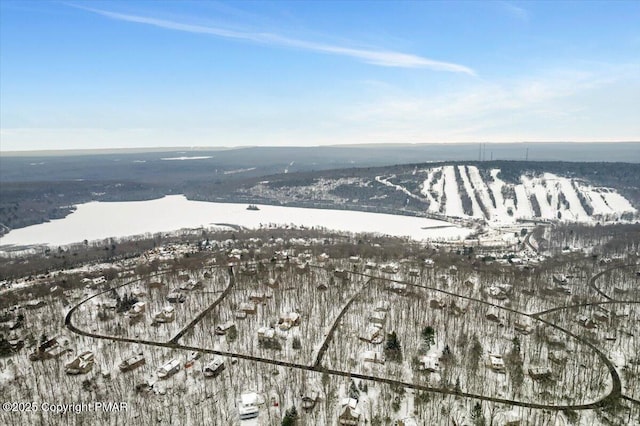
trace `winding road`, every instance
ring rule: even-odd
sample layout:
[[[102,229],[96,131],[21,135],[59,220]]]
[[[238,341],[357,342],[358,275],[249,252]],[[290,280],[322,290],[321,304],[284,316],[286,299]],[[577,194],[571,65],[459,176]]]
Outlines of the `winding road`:
[[[640,301],[622,301],[608,300],[604,302],[594,302],[577,305],[559,307],[531,314],[499,306],[480,299],[459,295],[442,289],[356,272],[349,272],[369,278],[362,288],[348,301],[334,321],[312,365],[308,365],[249,355],[241,353],[229,352],[178,344],[179,339],[225,298],[233,288],[234,281],[233,277],[220,297],[198,315],[174,337],[169,342],[162,342],[133,338],[104,335],[83,330],[75,326],[72,321],[73,315],[81,305],[92,299],[115,289],[138,282],[137,280],[124,283],[87,297],[69,310],[65,317],[65,325],[71,332],[92,338],[182,350],[196,351],[285,367],[345,377],[349,377],[424,391],[448,395],[453,395],[480,400],[529,408],[556,410],[584,410],[602,407],[621,398],[635,404],[640,404],[638,400],[623,394],[621,381],[615,366],[600,349],[584,338],[566,329],[540,317],[550,313],[580,307],[616,303],[640,303]],[[575,339],[595,352],[607,368],[611,377],[612,385],[610,392],[596,401],[584,404],[554,405],[500,398],[495,397],[421,385],[393,379],[325,368],[321,364],[322,358],[332,339],[334,332],[342,317],[356,297],[366,288],[373,279],[378,279],[426,289],[488,305],[534,319],[558,330]],[[589,285],[605,298],[610,299],[595,286],[595,281],[607,272],[617,268],[639,266],[632,264],[619,266],[602,271],[590,278]]]

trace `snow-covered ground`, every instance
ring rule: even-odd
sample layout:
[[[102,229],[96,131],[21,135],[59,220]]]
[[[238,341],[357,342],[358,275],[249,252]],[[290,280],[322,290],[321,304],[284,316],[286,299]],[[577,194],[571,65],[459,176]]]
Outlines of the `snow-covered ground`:
[[[534,175],[523,174],[517,183],[506,182],[500,178],[500,169],[491,169],[487,176],[483,176],[478,167],[461,165],[456,167],[460,175],[460,183],[456,177],[455,166],[444,166],[420,171],[417,177],[421,182],[420,194],[429,202],[428,212],[439,213],[453,217],[466,217],[483,218],[496,225],[514,224],[517,219],[536,219],[586,222],[619,220],[623,213],[637,213],[630,202],[615,190],[610,188],[595,187],[577,179],[568,178],[549,173]],[[464,191],[471,199],[472,215],[466,215],[462,207],[460,190]],[[384,177],[377,177],[378,181],[384,181]],[[400,187],[395,189],[408,191],[404,188]],[[484,205],[484,211],[479,207]]]
[[[466,237],[472,230],[452,225],[447,222],[423,218],[366,212],[259,205],[260,211],[246,210],[247,204],[219,203],[191,201],[179,195],[148,201],[122,202],[92,202],[78,205],[77,210],[65,218],[11,231],[0,239],[0,245],[25,245],[46,244],[55,246],[90,240],[97,240],[161,232],[168,232],[186,228],[206,227],[230,224],[250,228],[272,225],[291,225],[309,227],[322,227],[338,231],[378,233],[396,236],[408,236],[417,240],[430,239],[460,239]]]

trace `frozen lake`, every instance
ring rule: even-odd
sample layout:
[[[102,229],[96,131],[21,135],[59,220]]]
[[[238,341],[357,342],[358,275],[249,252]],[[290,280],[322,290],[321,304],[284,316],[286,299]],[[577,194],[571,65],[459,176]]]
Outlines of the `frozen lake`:
[[[351,211],[259,205],[260,211],[246,210],[247,204],[222,203],[191,201],[179,194],[149,201],[113,202],[91,202],[78,205],[77,210],[65,218],[11,231],[0,239],[0,246],[11,245],[19,246],[45,244],[56,246],[80,242],[86,239],[90,241],[161,232],[168,232],[186,228],[208,227],[217,224],[231,224],[249,228],[258,228],[262,225],[276,224],[326,228],[339,231],[379,233],[395,236],[409,236],[414,239],[457,239],[466,237],[471,231],[442,221],[407,216]]]

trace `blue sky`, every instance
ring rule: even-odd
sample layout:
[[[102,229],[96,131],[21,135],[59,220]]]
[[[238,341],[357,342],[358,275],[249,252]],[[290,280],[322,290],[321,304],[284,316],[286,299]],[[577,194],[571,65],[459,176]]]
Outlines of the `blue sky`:
[[[554,141],[640,141],[640,2],[469,2],[261,1],[254,2],[64,1],[0,1],[0,150],[13,150],[175,146],[321,145],[326,144],[387,143]]]

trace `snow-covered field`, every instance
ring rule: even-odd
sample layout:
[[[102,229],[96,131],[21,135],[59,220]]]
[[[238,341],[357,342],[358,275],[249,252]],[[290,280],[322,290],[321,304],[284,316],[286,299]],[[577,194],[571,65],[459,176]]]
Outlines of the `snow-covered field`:
[[[191,201],[179,194],[149,201],[121,202],[90,202],[76,206],[77,210],[65,218],[11,231],[0,239],[0,246],[46,244],[55,246],[78,242],[115,238],[152,233],[173,231],[185,228],[207,227],[219,224],[228,224],[251,228],[272,225],[290,225],[310,227],[322,227],[338,231],[378,233],[396,236],[409,236],[417,240],[430,239],[461,239],[471,233],[470,229],[455,226],[447,222],[423,218],[366,212],[259,205],[260,211],[246,210],[247,204],[219,203]]]

